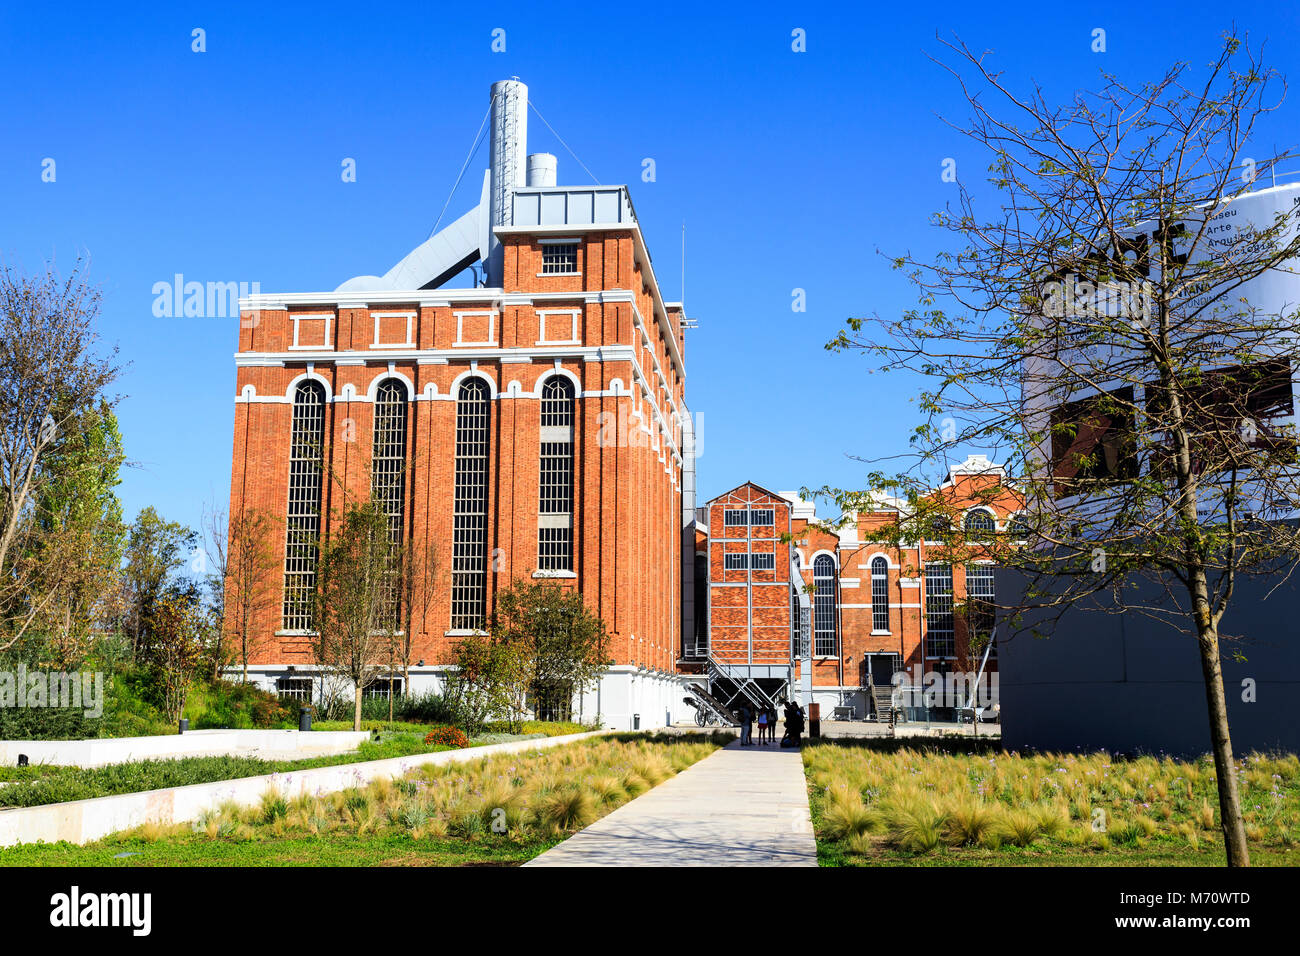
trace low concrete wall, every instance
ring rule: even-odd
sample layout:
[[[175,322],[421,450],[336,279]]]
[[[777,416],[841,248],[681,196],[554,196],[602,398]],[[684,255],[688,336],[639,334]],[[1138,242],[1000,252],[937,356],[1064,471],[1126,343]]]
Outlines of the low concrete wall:
[[[19,754],[26,754],[31,763],[65,766],[95,767],[132,761],[214,755],[238,755],[261,751],[282,755],[299,753],[309,756],[344,753],[354,750],[371,736],[369,732],[336,731],[260,730],[215,729],[191,731],[184,734],[123,738],[111,738],[64,741],[0,741],[0,765],[16,766]]]
[[[65,841],[79,845],[150,822],[174,824],[191,822],[228,801],[243,807],[258,805],[265,793],[272,789],[289,798],[305,794],[325,793],[360,786],[379,778],[395,778],[418,766],[469,762],[497,754],[546,749],[610,733],[608,730],[549,738],[525,740],[419,755],[267,775],[33,807],[0,810],[0,847],[24,843]]]

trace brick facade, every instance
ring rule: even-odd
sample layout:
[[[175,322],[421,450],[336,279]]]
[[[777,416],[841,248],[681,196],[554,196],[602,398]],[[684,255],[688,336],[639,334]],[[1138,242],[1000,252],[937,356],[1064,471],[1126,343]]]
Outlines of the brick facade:
[[[609,628],[616,666],[673,674],[680,640],[681,483],[680,422],[685,413],[681,306],[663,303],[637,231],[624,227],[579,227],[577,275],[543,275],[540,236],[515,231],[504,235],[504,288],[259,296],[242,301],[236,384],[231,514],[254,508],[283,520],[288,505],[290,431],[296,385],[304,380],[318,381],[326,393],[322,535],[327,536],[348,503],[369,497],[374,394],[381,381],[396,380],[408,397],[404,531],[408,543],[434,542],[443,568],[451,567],[457,393],[466,378],[485,379],[491,392],[488,469],[488,610],[495,590],[516,578],[553,577],[578,591]],[[540,401],[542,383],[560,374],[574,385],[572,572],[538,572]],[[269,682],[288,665],[310,665],[309,635],[286,631],[278,606],[261,616],[256,664]],[[443,575],[444,586],[415,630],[412,658],[432,667],[447,661],[458,635],[451,630],[449,575]],[[276,541],[277,581],[282,580],[286,545],[282,536]]]

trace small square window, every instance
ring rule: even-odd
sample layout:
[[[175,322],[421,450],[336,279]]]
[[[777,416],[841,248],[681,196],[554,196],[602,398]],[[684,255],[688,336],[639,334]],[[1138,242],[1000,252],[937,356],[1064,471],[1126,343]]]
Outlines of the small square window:
[[[748,513],[746,510],[734,509],[726,509],[724,512],[724,526],[728,527],[739,526],[746,526],[748,523]]]
[[[724,570],[744,570],[748,569],[748,561],[749,555],[746,553],[727,553],[724,557]]]
[[[577,261],[577,243],[549,243],[542,246],[542,274],[557,274],[574,273],[578,272]]]
[[[775,521],[773,509],[759,509],[751,511],[751,525],[758,526],[774,526]]]
[[[755,570],[774,570],[775,555],[771,553],[756,553],[752,555],[752,568]]]

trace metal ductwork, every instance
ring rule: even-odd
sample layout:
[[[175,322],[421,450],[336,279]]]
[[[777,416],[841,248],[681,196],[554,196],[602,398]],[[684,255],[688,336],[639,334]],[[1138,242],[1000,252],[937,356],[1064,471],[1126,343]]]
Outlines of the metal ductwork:
[[[527,157],[527,86],[517,79],[495,82],[491,88],[490,127],[490,167],[485,174],[479,204],[415,248],[383,276],[368,275],[351,278],[335,291],[375,291],[436,288],[476,262],[486,262],[486,283],[493,288],[502,284],[502,252],[492,228],[510,224],[514,190],[530,181],[529,171],[534,159],[539,160],[539,177],[549,168],[550,181],[546,185],[555,185],[555,156],[546,153]]]

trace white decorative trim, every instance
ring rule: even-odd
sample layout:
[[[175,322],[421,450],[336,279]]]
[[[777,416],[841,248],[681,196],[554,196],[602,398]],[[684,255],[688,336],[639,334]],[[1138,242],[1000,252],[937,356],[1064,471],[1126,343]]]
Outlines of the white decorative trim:
[[[372,343],[369,347],[373,349],[415,348],[416,344],[413,338],[413,326],[416,315],[415,311],[392,312],[383,312],[377,311],[372,313],[374,335]],[[406,330],[405,341],[398,343],[389,343],[380,341],[381,320],[385,318],[406,318]]]
[[[500,312],[496,310],[467,310],[453,312],[456,322],[456,339],[453,345],[457,347],[470,347],[495,346],[497,342],[497,328]],[[468,341],[464,339],[463,330],[463,320],[465,316],[482,316],[487,315],[489,319],[488,337],[485,341]]]
[[[460,387],[464,380],[470,377],[481,377],[489,384],[489,398],[494,400],[498,398],[498,385],[492,375],[486,370],[479,369],[476,363],[472,363],[472,367],[456,376],[448,390],[449,397],[456,401]]]
[[[576,345],[581,343],[578,332],[578,320],[582,310],[574,308],[572,309],[542,309],[536,310],[540,320],[539,337],[536,344],[540,346],[561,345]],[[547,317],[552,315],[566,315],[570,317],[569,330],[569,337],[565,339],[552,339],[548,340],[546,332]]]
[[[309,365],[307,371],[295,377],[289,384],[285,393],[285,400],[292,403],[295,390],[299,384],[305,380],[310,380],[318,382],[323,386],[326,402],[332,402],[333,394],[330,384],[325,378],[314,371],[314,367]]]
[[[321,312],[319,313],[294,313],[290,315],[293,325],[293,342],[288,348],[292,351],[306,351],[326,349],[333,350],[334,340],[331,334],[331,324],[334,318],[334,312]],[[324,320],[325,326],[324,345],[299,345],[300,327],[300,320]]]
[[[577,579],[577,573],[571,570],[538,570],[533,572],[532,577],[535,579]]]
[[[396,379],[404,384],[408,401],[416,394],[416,389],[414,384],[405,374],[390,367],[385,374],[378,375],[370,382],[367,388],[367,400],[372,402],[376,399],[379,386],[388,379]]]

